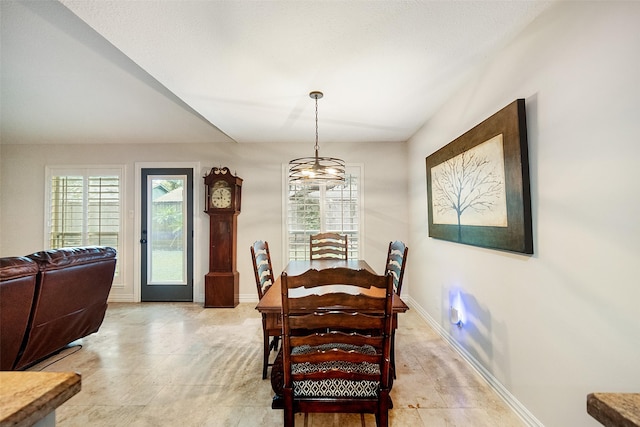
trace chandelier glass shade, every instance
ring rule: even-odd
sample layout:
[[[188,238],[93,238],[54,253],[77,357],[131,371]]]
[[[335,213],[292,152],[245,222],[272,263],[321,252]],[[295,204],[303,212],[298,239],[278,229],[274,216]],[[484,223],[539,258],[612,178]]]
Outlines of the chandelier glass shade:
[[[318,99],[323,97],[322,92],[314,91],[308,95],[315,100],[315,119],[316,125],[315,148],[315,155],[312,157],[305,157],[294,159],[289,162],[289,183],[302,183],[317,184],[331,182],[339,182],[345,180],[345,162],[341,159],[330,157],[319,157],[318,132]]]

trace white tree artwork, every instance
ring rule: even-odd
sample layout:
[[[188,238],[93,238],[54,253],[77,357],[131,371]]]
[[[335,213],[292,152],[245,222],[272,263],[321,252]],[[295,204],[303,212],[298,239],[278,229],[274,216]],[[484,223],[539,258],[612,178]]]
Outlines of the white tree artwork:
[[[431,173],[433,195],[432,200],[433,224],[458,225],[458,240],[461,239],[461,226],[481,226],[508,227],[505,185],[505,174],[503,142],[503,135],[500,134],[432,168]]]

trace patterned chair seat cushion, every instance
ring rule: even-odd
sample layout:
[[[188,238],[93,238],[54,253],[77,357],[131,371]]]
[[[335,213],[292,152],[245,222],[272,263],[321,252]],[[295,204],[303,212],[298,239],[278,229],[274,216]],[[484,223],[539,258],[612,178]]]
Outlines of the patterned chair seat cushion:
[[[323,380],[313,380],[293,381],[293,390],[294,396],[305,397],[377,397],[380,381],[358,381],[339,379],[325,379]],[[317,372],[318,371],[338,370],[349,372],[376,374],[380,374],[379,365],[365,362],[359,363],[333,361],[315,364],[309,363],[302,363],[292,364],[292,374]],[[327,344],[318,346],[301,346],[292,348],[292,355],[299,354],[306,354],[319,350],[328,350],[334,348],[339,348],[346,351],[356,351],[366,354],[376,354],[374,348],[368,345],[358,346],[347,344]]]

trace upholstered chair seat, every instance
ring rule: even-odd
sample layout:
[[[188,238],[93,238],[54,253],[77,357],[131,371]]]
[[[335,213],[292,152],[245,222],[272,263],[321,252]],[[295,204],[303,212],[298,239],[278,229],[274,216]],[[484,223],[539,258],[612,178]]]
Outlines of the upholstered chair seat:
[[[343,379],[324,379],[320,380],[311,380],[293,381],[293,390],[294,396],[315,397],[376,397],[379,391],[380,382],[363,380],[354,381]],[[292,364],[292,374],[307,374],[315,372],[321,372],[338,371],[348,373],[380,375],[380,365],[366,362],[356,363],[337,360],[319,363],[302,363]],[[308,354],[319,351],[329,351],[335,348],[347,351],[371,355],[376,355],[375,348],[369,345],[359,346],[348,344],[339,343],[337,344],[325,344],[318,346],[299,346],[292,349],[291,355]]]

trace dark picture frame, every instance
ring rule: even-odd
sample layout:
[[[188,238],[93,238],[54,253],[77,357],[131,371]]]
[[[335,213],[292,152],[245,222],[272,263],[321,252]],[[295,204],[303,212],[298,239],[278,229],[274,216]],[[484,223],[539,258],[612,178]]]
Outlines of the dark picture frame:
[[[429,220],[428,229],[430,237],[476,246],[528,254],[533,254],[531,206],[525,100],[518,99],[426,158],[427,199]]]

